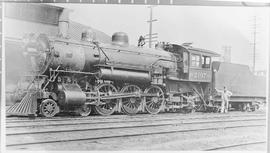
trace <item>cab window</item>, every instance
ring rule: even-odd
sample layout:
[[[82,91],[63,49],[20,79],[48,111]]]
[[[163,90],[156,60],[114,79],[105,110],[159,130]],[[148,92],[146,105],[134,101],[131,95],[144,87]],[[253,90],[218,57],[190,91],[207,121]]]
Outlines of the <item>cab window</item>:
[[[200,67],[200,55],[193,55],[195,54],[191,55],[191,66],[194,67]]]
[[[207,56],[203,56],[202,65],[203,68],[210,68],[211,61],[211,57]]]

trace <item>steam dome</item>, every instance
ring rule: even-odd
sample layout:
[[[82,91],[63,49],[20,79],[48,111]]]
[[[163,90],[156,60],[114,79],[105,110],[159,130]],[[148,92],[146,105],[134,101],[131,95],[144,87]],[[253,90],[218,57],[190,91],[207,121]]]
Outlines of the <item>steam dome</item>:
[[[122,32],[117,32],[113,34],[112,37],[112,44],[122,46],[128,46],[129,44],[128,35],[126,33]]]

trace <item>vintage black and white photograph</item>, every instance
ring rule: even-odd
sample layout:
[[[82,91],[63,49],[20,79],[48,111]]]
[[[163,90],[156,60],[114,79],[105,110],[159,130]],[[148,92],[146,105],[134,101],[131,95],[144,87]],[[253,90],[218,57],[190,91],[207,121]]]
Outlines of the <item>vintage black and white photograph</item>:
[[[226,1],[190,0],[94,0],[74,2],[70,0],[32,1],[11,1],[2,3],[3,43],[3,69],[2,112],[2,135],[4,142],[3,151],[146,151],[251,151],[267,152],[268,84],[270,21],[270,3],[262,0],[241,2],[236,0]]]

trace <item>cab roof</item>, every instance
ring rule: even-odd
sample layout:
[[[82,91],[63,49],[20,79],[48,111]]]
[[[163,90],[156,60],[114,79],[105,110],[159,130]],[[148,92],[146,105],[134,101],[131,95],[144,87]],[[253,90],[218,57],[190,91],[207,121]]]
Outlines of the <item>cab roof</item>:
[[[187,51],[188,52],[196,54],[204,55],[214,57],[218,57],[221,55],[217,53],[216,52],[200,48],[196,48],[191,46],[185,46],[181,45],[173,44],[173,46],[176,46]]]
[[[199,48],[189,47],[188,50],[189,52],[197,54],[195,53],[199,54],[197,53],[204,55],[215,57],[219,57],[221,55],[217,53],[216,52],[204,49]]]

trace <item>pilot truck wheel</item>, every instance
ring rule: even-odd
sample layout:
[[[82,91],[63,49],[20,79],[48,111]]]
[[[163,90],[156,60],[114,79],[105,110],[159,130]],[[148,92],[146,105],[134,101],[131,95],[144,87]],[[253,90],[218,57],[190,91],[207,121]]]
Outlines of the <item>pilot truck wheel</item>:
[[[40,114],[45,117],[51,117],[55,116],[58,112],[59,114],[59,108],[57,104],[54,100],[50,99],[46,99],[42,101],[40,105]]]

